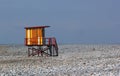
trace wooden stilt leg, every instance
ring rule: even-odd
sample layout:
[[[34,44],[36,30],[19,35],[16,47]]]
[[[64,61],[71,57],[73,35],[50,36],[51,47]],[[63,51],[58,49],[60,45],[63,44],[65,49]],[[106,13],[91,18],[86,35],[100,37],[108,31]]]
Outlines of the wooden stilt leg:
[[[51,45],[49,51],[50,49],[50,56],[52,56],[52,47]]]
[[[37,52],[38,54],[39,57],[40,52],[39,48]]]
[[[56,50],[56,56],[58,56],[58,50]]]
[[[32,47],[32,56],[34,56],[34,51]]]
[[[53,56],[55,56],[55,51],[54,46],[52,46]]]
[[[30,48],[28,48],[28,58],[30,55]]]

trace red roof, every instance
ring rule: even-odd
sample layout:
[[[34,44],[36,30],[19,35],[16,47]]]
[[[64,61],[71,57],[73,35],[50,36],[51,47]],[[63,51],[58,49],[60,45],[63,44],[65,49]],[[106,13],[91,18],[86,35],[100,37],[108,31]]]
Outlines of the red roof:
[[[51,26],[32,26],[30,27],[25,27],[25,29],[29,29],[38,28],[46,28]]]

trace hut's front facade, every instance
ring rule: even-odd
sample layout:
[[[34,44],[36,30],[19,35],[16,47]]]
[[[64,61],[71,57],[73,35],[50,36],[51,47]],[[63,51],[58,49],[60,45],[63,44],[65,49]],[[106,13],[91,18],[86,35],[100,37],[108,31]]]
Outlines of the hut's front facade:
[[[25,42],[26,40],[25,44],[28,46],[36,46],[43,45],[44,44],[45,32],[45,28],[50,27],[48,26],[36,26],[34,27],[25,27],[26,31],[26,38]]]

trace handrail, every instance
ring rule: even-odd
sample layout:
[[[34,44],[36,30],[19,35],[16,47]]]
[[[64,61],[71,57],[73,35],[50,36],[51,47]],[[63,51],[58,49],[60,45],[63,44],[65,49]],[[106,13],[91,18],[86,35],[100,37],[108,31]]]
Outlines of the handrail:
[[[52,41],[53,45],[57,48],[55,49],[58,50],[58,46],[56,40],[56,38],[52,38]]]
[[[55,49],[58,49],[58,46],[55,38],[53,37],[49,38],[45,38],[41,37],[42,38],[38,37],[40,38],[25,38],[25,44],[26,46],[33,45],[53,45],[57,48]]]

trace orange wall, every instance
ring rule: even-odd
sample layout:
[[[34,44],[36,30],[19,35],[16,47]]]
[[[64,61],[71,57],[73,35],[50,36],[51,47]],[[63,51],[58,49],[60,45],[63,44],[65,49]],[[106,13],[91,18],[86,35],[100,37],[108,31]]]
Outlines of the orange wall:
[[[42,28],[35,28],[33,29],[26,29],[26,35],[27,41],[27,45],[42,45],[43,43],[43,38],[44,34],[43,36],[44,32]]]

